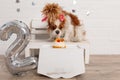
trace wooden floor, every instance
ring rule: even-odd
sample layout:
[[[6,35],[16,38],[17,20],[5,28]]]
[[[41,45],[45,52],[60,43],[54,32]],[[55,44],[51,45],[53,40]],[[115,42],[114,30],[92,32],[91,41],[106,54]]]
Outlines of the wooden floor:
[[[39,76],[36,72],[36,70],[33,70],[28,72],[24,75],[20,77],[11,75],[8,71],[5,65],[4,58],[3,56],[0,56],[0,80],[120,80],[120,55],[116,55],[112,56],[114,55],[104,56],[101,55],[97,56],[90,56],[90,64],[88,65],[86,65],[86,73],[75,77],[71,79],[53,79],[40,75]]]

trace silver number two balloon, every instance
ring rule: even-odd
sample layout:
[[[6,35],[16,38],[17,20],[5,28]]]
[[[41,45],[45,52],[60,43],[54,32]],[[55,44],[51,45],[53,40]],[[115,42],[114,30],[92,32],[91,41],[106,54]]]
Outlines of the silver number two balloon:
[[[17,37],[14,42],[10,45],[6,52],[6,63],[9,70],[12,74],[20,74],[22,72],[30,70],[36,68],[37,64],[37,58],[33,57],[28,57],[24,59],[19,58],[21,53],[22,53],[25,48],[29,42],[30,38],[30,31],[27,25],[21,21],[15,20],[16,21],[12,21],[5,24],[1,27],[0,28],[0,39],[4,41],[9,39],[9,38],[14,32],[17,36]]]

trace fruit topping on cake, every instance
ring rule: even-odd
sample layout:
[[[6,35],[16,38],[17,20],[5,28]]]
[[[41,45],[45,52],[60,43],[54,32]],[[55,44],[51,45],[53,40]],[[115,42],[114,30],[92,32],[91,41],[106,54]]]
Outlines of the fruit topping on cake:
[[[66,48],[66,46],[64,40],[65,39],[58,38],[56,39],[55,40],[53,46],[53,48]]]

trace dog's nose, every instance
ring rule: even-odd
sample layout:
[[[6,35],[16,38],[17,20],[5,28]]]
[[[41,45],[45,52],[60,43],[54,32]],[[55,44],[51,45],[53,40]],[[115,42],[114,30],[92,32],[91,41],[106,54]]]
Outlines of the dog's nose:
[[[54,31],[57,33],[55,34],[59,34],[59,30]]]

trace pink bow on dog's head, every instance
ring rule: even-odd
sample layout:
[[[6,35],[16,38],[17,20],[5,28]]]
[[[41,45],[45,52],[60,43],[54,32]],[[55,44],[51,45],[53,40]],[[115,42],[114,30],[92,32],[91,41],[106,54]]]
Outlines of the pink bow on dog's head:
[[[47,20],[47,16],[45,17],[41,20],[43,22]]]
[[[60,14],[59,16],[59,20],[61,21],[65,21],[63,20],[65,19],[63,14]]]

